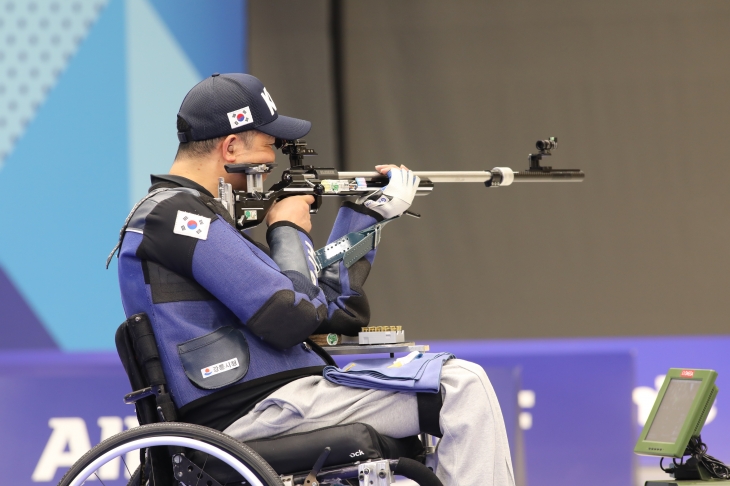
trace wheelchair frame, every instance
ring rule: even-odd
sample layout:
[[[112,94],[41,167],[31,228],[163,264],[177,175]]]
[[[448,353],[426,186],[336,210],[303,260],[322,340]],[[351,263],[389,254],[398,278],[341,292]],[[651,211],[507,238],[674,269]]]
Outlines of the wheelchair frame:
[[[61,480],[58,486],[80,486],[105,464],[123,458],[134,450],[139,450],[140,466],[133,472],[126,468],[130,477],[129,486],[225,486],[247,484],[255,486],[315,486],[351,484],[366,486],[389,486],[396,474],[412,479],[422,486],[443,486],[435,474],[420,462],[407,457],[391,459],[381,457],[323,468],[331,447],[326,447],[310,470],[288,475],[280,475],[257,453],[248,445],[214,429],[193,424],[177,422],[177,411],[168,390],[152,328],[145,315],[135,315],[120,325],[115,336],[118,353],[134,391],[124,397],[125,403],[134,404],[140,426],[115,435],[94,447],[75,463]],[[222,483],[210,472],[212,468],[229,480],[233,470],[237,480]],[[433,453],[429,436],[421,434],[426,453]],[[202,467],[193,460],[197,451],[207,455]],[[209,456],[214,458],[206,471]]]

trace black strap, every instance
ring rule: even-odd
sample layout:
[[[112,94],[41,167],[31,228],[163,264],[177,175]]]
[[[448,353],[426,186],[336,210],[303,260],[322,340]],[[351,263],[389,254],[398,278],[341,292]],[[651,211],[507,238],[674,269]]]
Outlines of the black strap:
[[[128,321],[136,356],[146,373],[150,386],[165,385],[167,384],[161,365],[160,358],[151,324],[146,314],[141,313],[130,317]]]
[[[426,433],[439,438],[443,435],[440,428],[440,413],[443,403],[442,396],[440,391],[437,393],[417,393],[417,405],[419,417],[419,425],[421,432]]]

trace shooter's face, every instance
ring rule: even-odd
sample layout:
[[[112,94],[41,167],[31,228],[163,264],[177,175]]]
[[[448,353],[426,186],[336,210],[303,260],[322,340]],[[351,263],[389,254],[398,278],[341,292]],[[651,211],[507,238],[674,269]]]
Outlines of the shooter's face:
[[[275,162],[275,154],[274,147],[275,137],[256,131],[248,147],[239,138],[234,147],[235,163],[243,163],[255,165]],[[234,190],[246,190],[246,176],[243,174],[228,174],[227,182],[231,184]],[[264,181],[268,174],[263,174]]]
[[[256,131],[249,148],[244,145],[244,154],[242,155],[241,162],[244,163],[258,164],[265,163],[273,163],[275,160],[275,153],[274,149],[275,137]]]

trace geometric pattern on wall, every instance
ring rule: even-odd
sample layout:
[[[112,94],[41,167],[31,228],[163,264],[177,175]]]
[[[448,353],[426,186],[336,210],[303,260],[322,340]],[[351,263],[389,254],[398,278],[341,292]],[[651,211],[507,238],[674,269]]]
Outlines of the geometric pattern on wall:
[[[31,0],[23,1],[5,0],[0,3],[0,167],[22,135],[77,50],[109,0],[68,1],[48,0]]]
[[[5,87],[5,103],[16,102],[15,110],[21,110],[20,86],[29,95],[21,130],[8,135],[0,178],[0,207],[6,208],[5,233],[0,240],[0,278],[4,292],[0,292],[0,308],[13,311],[0,313],[0,339],[17,348],[57,346],[66,350],[112,350],[115,327],[125,318],[119,296],[115,262],[105,271],[103,262],[118,238],[118,231],[131,206],[131,201],[148,183],[148,173],[168,170],[177,146],[175,116],[186,90],[210,71],[245,72],[246,4],[238,0],[220,0],[215,2],[144,0],[32,0],[24,1],[0,0],[0,43],[13,43],[11,59],[21,57],[17,31],[9,41],[8,24],[23,30],[27,43],[36,29],[48,28],[47,38],[54,44],[55,65],[49,61],[44,77],[36,70],[38,89],[20,81],[17,65],[12,84],[7,76],[8,49],[0,65],[0,85]],[[40,17],[21,17],[19,12],[33,10],[34,14],[57,11],[53,24],[69,30],[65,41]],[[37,329],[36,339],[10,340],[9,325],[17,329]],[[0,117],[11,118],[1,105]],[[2,128],[0,138],[11,132]]]

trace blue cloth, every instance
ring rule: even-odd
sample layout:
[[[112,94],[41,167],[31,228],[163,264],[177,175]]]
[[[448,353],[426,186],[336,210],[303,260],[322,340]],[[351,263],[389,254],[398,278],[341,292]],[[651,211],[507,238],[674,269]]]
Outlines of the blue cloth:
[[[440,380],[443,363],[455,356],[449,353],[424,353],[399,367],[392,366],[398,361],[394,358],[365,359],[353,361],[342,369],[334,366],[325,366],[323,374],[326,379],[335,384],[357,388],[375,389],[393,391],[438,393],[440,389]]]

